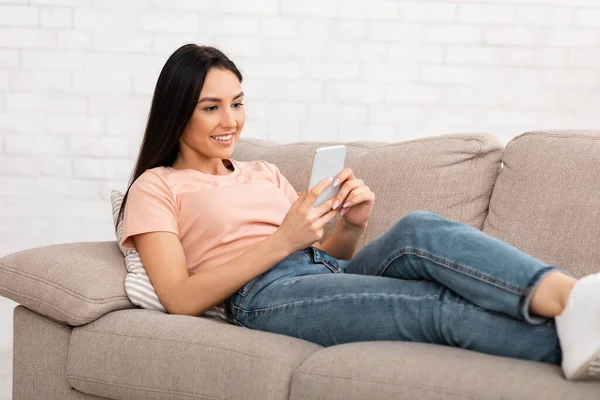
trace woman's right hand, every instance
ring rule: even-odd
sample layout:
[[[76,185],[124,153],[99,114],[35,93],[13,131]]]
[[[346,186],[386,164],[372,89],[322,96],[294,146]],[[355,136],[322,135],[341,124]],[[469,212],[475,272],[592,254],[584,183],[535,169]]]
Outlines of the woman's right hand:
[[[333,179],[327,178],[315,185],[311,190],[303,192],[291,207],[281,224],[276,233],[284,246],[288,247],[291,253],[309,246],[323,237],[324,233],[324,225],[332,220],[342,207],[332,210],[332,207],[335,197],[324,202],[318,206],[313,207],[314,203],[319,195],[330,185]]]

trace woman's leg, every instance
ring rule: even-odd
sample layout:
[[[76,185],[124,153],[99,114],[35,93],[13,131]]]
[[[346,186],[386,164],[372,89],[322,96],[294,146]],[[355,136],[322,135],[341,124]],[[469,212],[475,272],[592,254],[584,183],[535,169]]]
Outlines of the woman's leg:
[[[563,312],[567,303],[569,297],[574,286],[579,281],[572,276],[558,271],[554,271],[549,273],[542,278],[534,291],[532,292],[530,306],[530,312],[537,315],[554,318]]]
[[[313,247],[294,253],[244,287],[226,302],[230,316],[236,324],[254,329],[293,336],[326,346],[357,341],[411,341],[447,345],[497,355],[553,363],[560,363],[561,353],[553,321],[532,326],[521,320],[480,308],[438,283],[425,280],[404,280],[381,276],[370,276],[341,273],[340,265],[345,265]]]
[[[378,275],[402,279],[435,281],[482,308],[506,314],[533,324],[544,322],[546,318],[534,315],[530,311],[532,294],[540,282],[546,275],[559,270],[515,248],[472,227],[429,212],[415,211],[406,215],[381,236],[365,246],[345,265],[345,272],[351,274]],[[544,288],[544,293],[549,292]]]

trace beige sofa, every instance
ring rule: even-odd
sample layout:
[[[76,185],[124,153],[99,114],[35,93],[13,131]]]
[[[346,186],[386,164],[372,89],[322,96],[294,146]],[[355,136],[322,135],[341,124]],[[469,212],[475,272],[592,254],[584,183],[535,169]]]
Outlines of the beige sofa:
[[[135,308],[124,293],[125,265],[115,241],[60,244],[23,251],[0,258],[0,294],[21,304],[14,311],[14,400],[121,399],[250,399],[254,400],[355,399],[600,399],[600,382],[572,383],[564,380],[558,366],[481,354],[477,352],[427,344],[395,342],[362,342],[325,348],[294,338],[246,329],[208,318],[172,315]],[[600,269],[600,132],[582,131],[528,132],[513,139],[505,148],[492,134],[445,135],[400,143],[348,143],[347,165],[377,194],[377,203],[368,229],[360,245],[376,238],[407,212],[418,209],[432,211],[476,227],[548,262],[565,268],[580,276]],[[325,143],[301,143],[279,146],[259,140],[241,140],[233,157],[240,160],[264,159],[275,163],[299,191],[308,185],[313,149]],[[107,202],[106,217],[110,219],[111,207]]]

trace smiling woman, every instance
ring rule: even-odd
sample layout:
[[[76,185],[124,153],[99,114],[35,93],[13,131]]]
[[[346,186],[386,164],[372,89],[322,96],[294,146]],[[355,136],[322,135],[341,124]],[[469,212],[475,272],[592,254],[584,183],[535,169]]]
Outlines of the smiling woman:
[[[245,112],[243,106],[243,93],[240,88],[240,79],[228,69],[212,68],[207,73],[200,93],[200,97],[185,129],[180,139],[180,151],[172,166],[176,169],[196,169],[200,171],[217,175],[227,173],[221,160],[229,157],[233,151],[232,145],[239,137],[245,122]]]
[[[245,123],[244,94],[241,88],[242,76],[231,60],[214,47],[187,44],[176,50],[166,62],[157,81],[147,125],[136,166],[118,217],[123,219],[123,234],[120,242],[124,248],[137,250],[157,295],[168,312],[199,314],[219,304],[229,295],[258,274],[257,270],[284,257],[285,247],[272,251],[267,242],[259,245],[274,233],[299,195],[274,165],[263,161],[242,162],[230,159]],[[226,264],[249,250],[254,251],[256,260],[233,262],[217,276],[211,270]],[[243,268],[250,264],[254,268]]]
[[[429,212],[415,211],[402,216],[390,229],[354,254],[373,209],[375,194],[347,167],[335,177],[328,177],[308,191],[299,194],[274,165],[262,160],[242,162],[230,159],[245,122],[241,74],[230,59],[213,47],[184,45],[169,58],[159,76],[140,153],[125,203],[121,246],[137,250],[161,303],[170,314],[200,315],[216,306],[222,306],[230,323],[250,328],[297,337],[326,346],[357,341],[394,340],[434,343],[510,357],[561,364],[568,379],[599,378],[600,355],[600,313],[586,310],[599,310],[600,273],[580,280],[470,226]],[[338,195],[315,206],[316,198],[334,182],[340,186]],[[336,231],[323,243],[324,225],[341,213]]]
[[[228,170],[221,160],[233,152],[233,148],[229,149],[224,144],[230,145],[238,138],[245,122],[245,115],[242,103],[243,95],[241,89],[242,75],[233,62],[217,49],[212,47],[188,44],[179,48],[169,57],[159,76],[154,93],[148,120],[137,163],[131,181],[136,181],[146,170],[161,166],[183,169],[199,168],[207,173],[226,174]],[[230,141],[221,143],[210,137],[232,134]],[[125,195],[119,214],[123,213],[128,199],[129,189]]]

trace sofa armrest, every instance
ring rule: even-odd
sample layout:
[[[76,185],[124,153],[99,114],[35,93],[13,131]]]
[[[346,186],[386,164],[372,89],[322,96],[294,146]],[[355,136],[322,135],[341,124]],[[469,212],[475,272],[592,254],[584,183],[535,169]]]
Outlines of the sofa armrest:
[[[135,308],[126,295],[124,285],[126,270],[124,258],[115,241],[107,242],[83,242],[52,245],[30,249],[10,254],[0,259],[0,295],[19,303],[31,310],[65,324],[77,326],[91,322],[112,311],[131,308]]]

